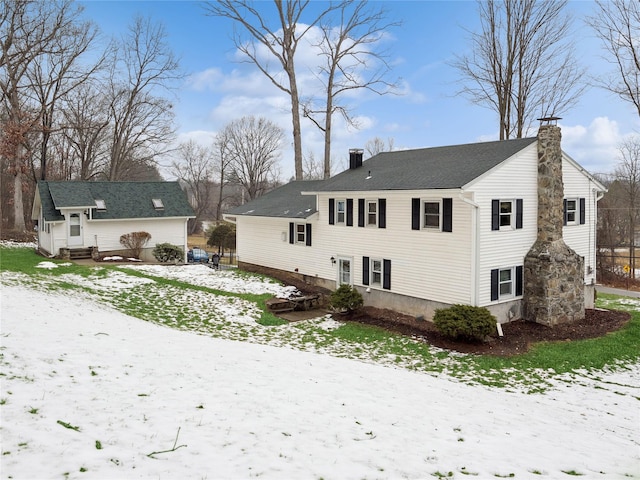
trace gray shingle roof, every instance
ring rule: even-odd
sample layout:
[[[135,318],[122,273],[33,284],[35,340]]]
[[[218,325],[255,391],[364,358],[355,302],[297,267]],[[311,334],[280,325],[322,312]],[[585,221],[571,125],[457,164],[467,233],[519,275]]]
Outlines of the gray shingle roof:
[[[82,182],[42,181],[37,183],[46,221],[63,220],[60,208],[96,208],[95,200],[104,200],[106,207],[105,211],[93,210],[93,219],[157,218],[180,217],[195,217],[194,212],[178,182]],[[160,209],[155,209],[152,201],[155,197],[161,199],[164,207]]]
[[[436,189],[460,188],[467,184],[536,141],[537,137],[529,138],[409,150],[404,150],[380,153],[363,162],[362,167],[345,171],[325,181],[315,191],[348,191]]]
[[[315,196],[305,196],[301,195],[302,191],[316,190],[324,181],[294,181],[280,187],[264,195],[245,204],[230,210],[226,215],[249,216],[256,216],[290,218],[307,218],[316,212],[316,200]]]

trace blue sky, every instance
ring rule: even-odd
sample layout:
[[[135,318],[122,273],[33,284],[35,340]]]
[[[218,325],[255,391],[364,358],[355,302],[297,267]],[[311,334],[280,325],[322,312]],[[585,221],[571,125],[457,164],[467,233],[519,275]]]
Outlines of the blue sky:
[[[402,21],[402,27],[391,30],[385,44],[394,68],[389,78],[401,78],[403,95],[380,96],[362,91],[348,99],[347,103],[360,124],[360,129],[348,128],[337,118],[332,143],[332,157],[334,174],[346,168],[349,148],[362,148],[371,138],[392,139],[396,149],[450,145],[498,139],[497,116],[490,110],[472,103],[457,95],[459,75],[449,64],[456,54],[465,53],[470,47],[467,30],[478,31],[477,4],[473,1],[386,1],[385,6],[390,12],[390,19]],[[94,0],[81,2],[85,7],[85,17],[97,23],[105,36],[120,35],[137,12],[164,23],[172,49],[181,58],[181,65],[187,76],[178,88],[176,106],[179,140],[193,139],[208,145],[215,134],[231,121],[246,115],[264,116],[282,127],[285,133],[280,176],[285,182],[294,175],[290,117],[288,101],[252,64],[241,63],[231,40],[233,26],[230,20],[206,16],[198,2],[176,0],[154,1],[112,1]],[[630,105],[599,88],[590,88],[572,110],[562,115],[563,150],[592,173],[611,173],[618,162],[617,146],[622,139],[640,130],[639,118]],[[568,8],[575,17],[574,31],[579,50],[578,55],[591,76],[598,77],[608,71],[609,65],[602,60],[603,50],[583,21],[584,15],[592,13],[594,5],[591,1],[571,1]],[[312,152],[316,159],[322,159],[323,145],[320,132],[308,122],[302,125],[304,155]],[[314,87],[305,81],[311,67],[302,61],[298,65],[301,89]],[[272,7],[270,2],[263,1],[265,9]]]

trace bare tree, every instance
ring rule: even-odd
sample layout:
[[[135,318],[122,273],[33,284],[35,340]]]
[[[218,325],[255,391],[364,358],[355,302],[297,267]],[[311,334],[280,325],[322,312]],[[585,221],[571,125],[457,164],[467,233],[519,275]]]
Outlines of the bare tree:
[[[270,25],[268,13],[259,11],[250,0],[220,0],[216,2],[207,2],[204,7],[206,15],[228,18],[241,27],[251,40],[245,40],[243,35],[235,34],[234,41],[236,48],[243,54],[279,89],[287,94],[291,101],[295,171],[296,180],[303,179],[302,159],[302,146],[300,116],[300,97],[296,78],[295,55],[300,41],[314,25],[321,21],[323,17],[335,7],[330,3],[312,19],[304,25],[300,22],[302,15],[309,4],[310,0],[274,0],[273,5],[276,9],[278,24]],[[270,56],[278,61],[281,69],[272,69],[269,60],[264,58],[258,46],[265,47]],[[282,70],[286,78],[282,79]]]
[[[622,142],[619,148],[620,160],[615,171],[615,176],[623,190],[626,198],[625,204],[628,216],[627,220],[628,224],[629,262],[631,269],[635,276],[635,253],[636,225],[638,225],[640,206],[640,137],[635,136]]]
[[[69,164],[67,179],[91,180],[99,176],[101,171],[105,169],[108,163],[109,146],[107,140],[109,122],[108,105],[105,98],[98,91],[99,86],[86,83],[77,88],[71,94],[66,96],[63,109],[64,139],[69,146]]]
[[[231,156],[227,150],[227,146],[229,142],[228,136],[230,133],[229,129],[224,129],[217,133],[214,139],[213,146],[213,168],[217,175],[217,179],[219,184],[217,204],[216,207],[216,220],[219,221],[222,217],[222,208],[225,198],[224,190],[228,182],[228,172],[231,160]]]
[[[308,154],[303,157],[303,178],[306,180],[319,180],[325,178],[323,163],[315,158],[313,151],[309,151]]]
[[[364,89],[382,95],[393,92],[398,86],[386,80],[386,76],[391,69],[386,53],[381,47],[383,38],[392,28],[400,26],[401,22],[387,21],[388,10],[383,6],[372,8],[366,0],[360,0],[356,2],[342,2],[334,9],[338,16],[337,23],[327,15],[321,22],[321,40],[316,46],[325,61],[320,65],[317,78],[323,84],[325,97],[320,108],[313,107],[314,99],[307,100],[303,106],[304,116],[310,119],[324,134],[324,178],[329,178],[331,173],[331,152],[332,118],[335,113],[340,113],[349,126],[357,126],[346,105],[339,103],[338,98],[349,91]]]
[[[636,1],[618,0],[596,1],[597,13],[593,16],[588,18],[587,22],[595,31],[597,35],[601,40],[607,53],[606,59],[613,65],[614,71],[607,77],[595,80],[603,87],[633,105],[640,116],[640,4]]]
[[[233,121],[224,128],[224,135],[227,141],[225,148],[225,155],[229,160],[229,177],[232,183],[236,183],[242,186],[250,201],[264,194],[277,181],[279,174],[277,167],[280,159],[283,136],[282,129],[270,121],[262,117],[256,119],[253,115]]]
[[[460,93],[469,97],[472,102],[488,107],[498,114],[500,139],[519,138],[526,134],[535,119],[541,117],[559,116],[574,105],[586,87],[580,82],[586,71],[577,63],[574,45],[569,38],[571,22],[569,17],[563,13],[568,0],[479,0],[478,7],[483,31],[471,34],[472,54],[458,56],[452,64],[462,75],[462,88]]]
[[[213,169],[212,162],[212,152],[206,147],[196,144],[192,139],[179,145],[177,153],[179,159],[172,161],[171,171],[176,178],[186,185],[191,204],[196,214],[196,221],[192,223],[190,234],[194,233],[198,227],[198,221],[201,221],[211,202],[211,185]]]
[[[105,173],[108,180],[118,180],[129,179],[137,163],[150,165],[155,162],[155,157],[166,152],[174,134],[172,103],[168,99],[158,96],[159,91],[169,92],[173,82],[181,77],[178,61],[172,52],[167,42],[167,35],[162,25],[153,23],[151,19],[138,16],[133,21],[126,36],[117,44],[114,50],[115,59],[109,81],[108,94],[110,101],[109,108],[112,139],[110,149],[110,165]]]
[[[90,63],[82,61],[95,42],[98,31],[96,26],[90,22],[79,20],[82,9],[78,8],[63,17],[58,27],[58,31],[49,48],[40,55],[33,59],[27,71],[29,89],[39,113],[39,148],[40,166],[39,178],[43,180],[47,178],[48,156],[48,147],[52,135],[61,130],[61,126],[55,124],[55,118],[58,113],[60,101],[72,93],[74,89],[85,83],[100,69],[104,59],[104,53],[97,52],[97,58]]]
[[[13,229],[25,230],[23,188],[26,181],[24,176],[27,169],[26,162],[32,153],[26,140],[28,132],[32,131],[39,117],[39,110],[32,100],[33,87],[28,75],[29,70],[38,58],[56,50],[58,37],[77,14],[74,3],[70,0],[43,2],[36,0],[0,0],[0,99],[5,113],[1,119],[3,123],[3,157],[7,160],[14,179],[13,186]],[[12,146],[15,150],[7,151],[7,146]],[[8,132],[12,132],[12,138],[7,137]]]
[[[389,151],[393,151],[394,149],[395,142],[393,138],[388,138],[386,144],[384,140],[379,137],[374,137],[366,142],[364,148],[368,155],[368,157],[372,157],[382,152]]]

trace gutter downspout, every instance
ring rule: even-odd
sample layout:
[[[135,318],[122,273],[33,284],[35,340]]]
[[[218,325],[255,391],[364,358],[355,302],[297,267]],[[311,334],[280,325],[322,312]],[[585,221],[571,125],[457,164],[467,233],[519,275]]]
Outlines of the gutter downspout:
[[[184,234],[183,257],[183,263],[189,263],[187,262],[188,242],[188,223],[189,219],[187,216],[184,221],[183,236]]]
[[[479,267],[479,255],[478,253],[479,243],[478,216],[479,204],[464,196],[465,191],[461,190],[459,194],[459,199],[472,207],[471,226],[471,270],[470,274],[471,282],[470,295],[471,293],[470,304],[473,306],[478,306],[479,292],[479,281],[478,277]]]

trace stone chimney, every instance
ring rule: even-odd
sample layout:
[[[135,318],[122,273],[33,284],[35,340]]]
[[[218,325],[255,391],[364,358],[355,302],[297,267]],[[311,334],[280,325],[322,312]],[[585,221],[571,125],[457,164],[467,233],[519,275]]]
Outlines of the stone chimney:
[[[532,321],[550,326],[581,320],[585,318],[584,287],[584,260],[566,245],[562,237],[563,221],[563,203],[564,193],[562,172],[561,130],[555,125],[541,125],[538,134],[538,200],[537,239],[524,259],[523,316],[525,320]]]

